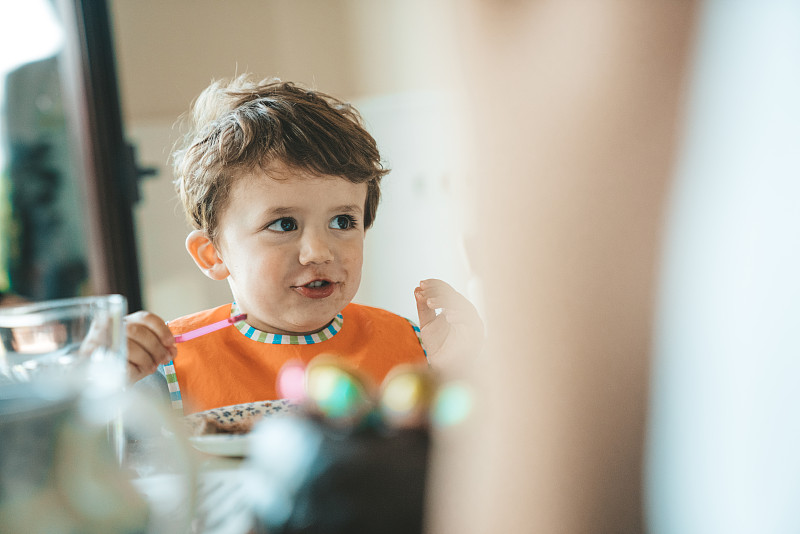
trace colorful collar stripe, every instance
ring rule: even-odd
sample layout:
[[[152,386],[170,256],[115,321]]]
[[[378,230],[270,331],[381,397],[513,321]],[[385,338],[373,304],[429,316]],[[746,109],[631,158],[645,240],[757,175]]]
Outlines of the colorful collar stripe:
[[[322,342],[336,335],[341,329],[343,322],[343,317],[340,312],[327,327],[318,332],[308,335],[285,335],[268,333],[255,329],[243,321],[235,324],[234,326],[247,337],[255,341],[271,344],[308,345]]]

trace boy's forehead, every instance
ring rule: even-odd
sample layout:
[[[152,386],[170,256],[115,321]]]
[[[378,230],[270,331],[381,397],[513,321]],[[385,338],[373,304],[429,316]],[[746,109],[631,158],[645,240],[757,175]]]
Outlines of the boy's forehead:
[[[275,182],[282,183],[323,181],[328,180],[333,181],[340,180],[348,183],[352,183],[343,176],[331,175],[325,175],[313,172],[312,170],[300,167],[288,165],[280,161],[276,160],[265,166],[259,167],[240,173],[240,177],[247,177],[253,179],[268,179]]]
[[[258,169],[241,175],[236,179],[233,187],[234,195],[245,198],[260,190],[262,194],[261,200],[266,201],[274,200],[278,202],[287,200],[300,201],[307,197],[317,197],[321,200],[337,201],[343,199],[348,199],[348,203],[355,201],[361,203],[366,200],[367,183],[354,183],[341,176],[333,175],[322,175],[299,169],[290,169],[284,168],[276,171]],[[239,195],[234,192],[238,189]]]
[[[334,175],[323,175],[300,169],[282,169],[279,171],[268,170],[256,170],[240,175],[239,179],[250,180],[256,182],[264,182],[267,186],[272,185],[278,186],[289,185],[316,187],[347,188],[358,189],[363,186],[366,187],[366,183],[355,183],[342,176]]]

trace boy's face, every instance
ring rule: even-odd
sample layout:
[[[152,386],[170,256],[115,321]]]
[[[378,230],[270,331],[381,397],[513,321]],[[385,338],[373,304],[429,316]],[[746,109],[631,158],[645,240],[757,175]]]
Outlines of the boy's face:
[[[280,334],[303,334],[317,331],[326,326],[354,297],[360,285],[364,239],[363,216],[367,190],[367,184],[355,184],[339,177],[320,177],[300,171],[272,167],[268,173],[257,171],[234,181],[227,206],[220,217],[217,247],[220,256],[230,274],[228,278],[234,298],[243,312],[248,314],[247,323],[260,330]]]

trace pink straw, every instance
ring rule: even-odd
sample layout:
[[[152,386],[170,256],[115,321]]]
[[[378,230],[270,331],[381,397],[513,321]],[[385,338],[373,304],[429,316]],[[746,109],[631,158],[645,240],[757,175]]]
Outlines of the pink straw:
[[[175,336],[174,339],[176,343],[184,342],[220,329],[246,319],[247,314],[241,314],[236,316],[225,319]]]

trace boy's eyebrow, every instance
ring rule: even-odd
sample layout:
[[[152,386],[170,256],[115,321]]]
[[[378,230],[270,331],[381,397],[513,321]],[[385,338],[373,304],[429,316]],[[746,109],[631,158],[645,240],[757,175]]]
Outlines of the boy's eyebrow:
[[[346,205],[342,205],[335,208],[331,211],[344,212],[359,212],[363,211],[363,206],[351,204]]]
[[[347,204],[334,207],[330,210],[334,212],[355,213],[361,213],[365,207],[355,204]],[[268,213],[272,216],[278,216],[293,213],[297,208],[282,206],[269,208]]]
[[[294,208],[290,207],[272,207],[267,210],[267,211],[271,216],[274,215],[279,215],[288,214],[294,211]]]

